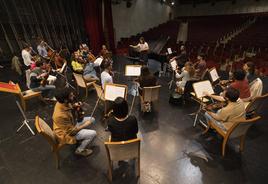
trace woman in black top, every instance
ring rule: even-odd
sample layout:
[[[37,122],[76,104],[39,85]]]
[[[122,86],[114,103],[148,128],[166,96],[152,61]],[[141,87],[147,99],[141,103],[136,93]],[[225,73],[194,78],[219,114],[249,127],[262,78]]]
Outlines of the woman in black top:
[[[108,119],[108,129],[111,133],[111,140],[112,142],[117,141],[125,141],[137,138],[138,129],[138,125],[137,120],[135,116],[128,115],[128,106],[127,102],[124,98],[120,97],[119,97],[115,99],[112,110],[113,110],[113,116]]]
[[[145,87],[151,87],[156,85],[157,83],[157,78],[153,75],[152,75],[147,66],[143,66],[141,69],[141,73],[140,77],[135,81],[138,82],[140,87],[139,88],[139,92],[141,96],[142,93],[142,88]]]

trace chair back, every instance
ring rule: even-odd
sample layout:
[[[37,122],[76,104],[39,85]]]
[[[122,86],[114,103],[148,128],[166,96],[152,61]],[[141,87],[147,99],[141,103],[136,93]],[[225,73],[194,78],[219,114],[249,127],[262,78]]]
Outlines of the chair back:
[[[25,71],[26,80],[26,84],[29,90],[30,88],[30,76],[31,70],[29,69]]]
[[[108,158],[111,161],[127,160],[140,157],[140,143],[141,141],[138,137],[137,139],[127,140],[129,141],[113,142],[104,142]]]
[[[86,84],[83,78],[82,74],[79,74],[73,73],[74,79],[75,77],[76,82],[79,87],[86,88]]]
[[[103,102],[105,100],[104,97],[104,93],[101,86],[97,84],[94,82],[93,85],[96,91],[98,98],[100,98]]]
[[[161,86],[162,85],[158,85],[158,86],[147,87],[143,87],[142,92],[142,97],[145,102],[150,102],[155,101],[159,99],[159,94]]]
[[[261,79],[259,78],[257,78],[257,79],[252,82],[251,81],[250,87],[251,99],[253,99],[257,97],[262,95],[263,88],[263,84]]]
[[[268,102],[268,93],[262,96],[259,96],[253,99],[246,108],[246,114],[250,115],[254,117],[255,115],[259,115],[266,107],[264,107]]]
[[[233,138],[237,138],[242,136],[246,134],[249,128],[261,118],[262,117],[258,116],[257,117],[249,119],[243,119],[235,123],[230,129],[227,134],[229,134],[229,138],[231,139]]]
[[[45,137],[45,138],[54,149],[58,144],[58,142],[56,136],[53,131],[49,126],[43,119],[38,116],[36,116],[35,121],[35,126],[38,132],[39,133],[43,136]]]

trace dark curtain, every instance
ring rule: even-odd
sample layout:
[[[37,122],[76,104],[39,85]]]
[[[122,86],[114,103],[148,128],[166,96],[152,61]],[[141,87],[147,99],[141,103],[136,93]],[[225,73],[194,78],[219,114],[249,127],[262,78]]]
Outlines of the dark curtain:
[[[102,22],[102,0],[82,0],[82,6],[84,18],[85,28],[86,33],[89,39],[91,49],[92,49],[94,54],[98,54],[101,48],[101,45],[104,44],[104,36]]]
[[[107,44],[109,44],[109,48],[113,53],[115,50],[114,33],[113,21],[112,10],[112,5],[111,0],[104,0],[104,11],[105,27],[107,36],[106,37]]]

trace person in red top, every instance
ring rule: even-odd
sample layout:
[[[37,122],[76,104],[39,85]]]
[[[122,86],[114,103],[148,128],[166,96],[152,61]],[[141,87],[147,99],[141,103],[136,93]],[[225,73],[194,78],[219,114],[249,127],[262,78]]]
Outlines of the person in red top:
[[[248,81],[246,77],[246,73],[242,70],[238,70],[234,72],[234,80],[235,80],[230,86],[238,90],[239,90],[240,94],[239,98],[243,100],[244,101],[249,101],[250,99],[251,94],[250,93],[250,87]]]

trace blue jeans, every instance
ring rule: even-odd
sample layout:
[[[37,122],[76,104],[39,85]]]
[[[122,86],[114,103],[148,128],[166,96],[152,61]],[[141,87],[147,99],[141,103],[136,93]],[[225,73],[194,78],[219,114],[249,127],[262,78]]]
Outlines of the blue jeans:
[[[75,136],[76,140],[82,141],[81,143],[77,149],[77,150],[81,152],[82,151],[91,143],[96,136],[97,134],[95,130],[87,129],[83,129],[79,131]],[[83,121],[79,122],[77,122],[77,126],[79,126],[83,124],[87,121],[92,121],[90,122],[95,123],[95,118],[88,117],[84,117]]]
[[[50,98],[54,97],[56,87],[53,85],[46,85],[44,86],[40,86],[36,88],[31,89],[36,92],[39,91],[41,91],[43,96],[46,96]]]
[[[223,124],[222,122],[216,120],[212,117],[206,112],[204,116],[206,118],[207,124],[208,122],[212,123],[223,130],[226,131],[226,129]]]

